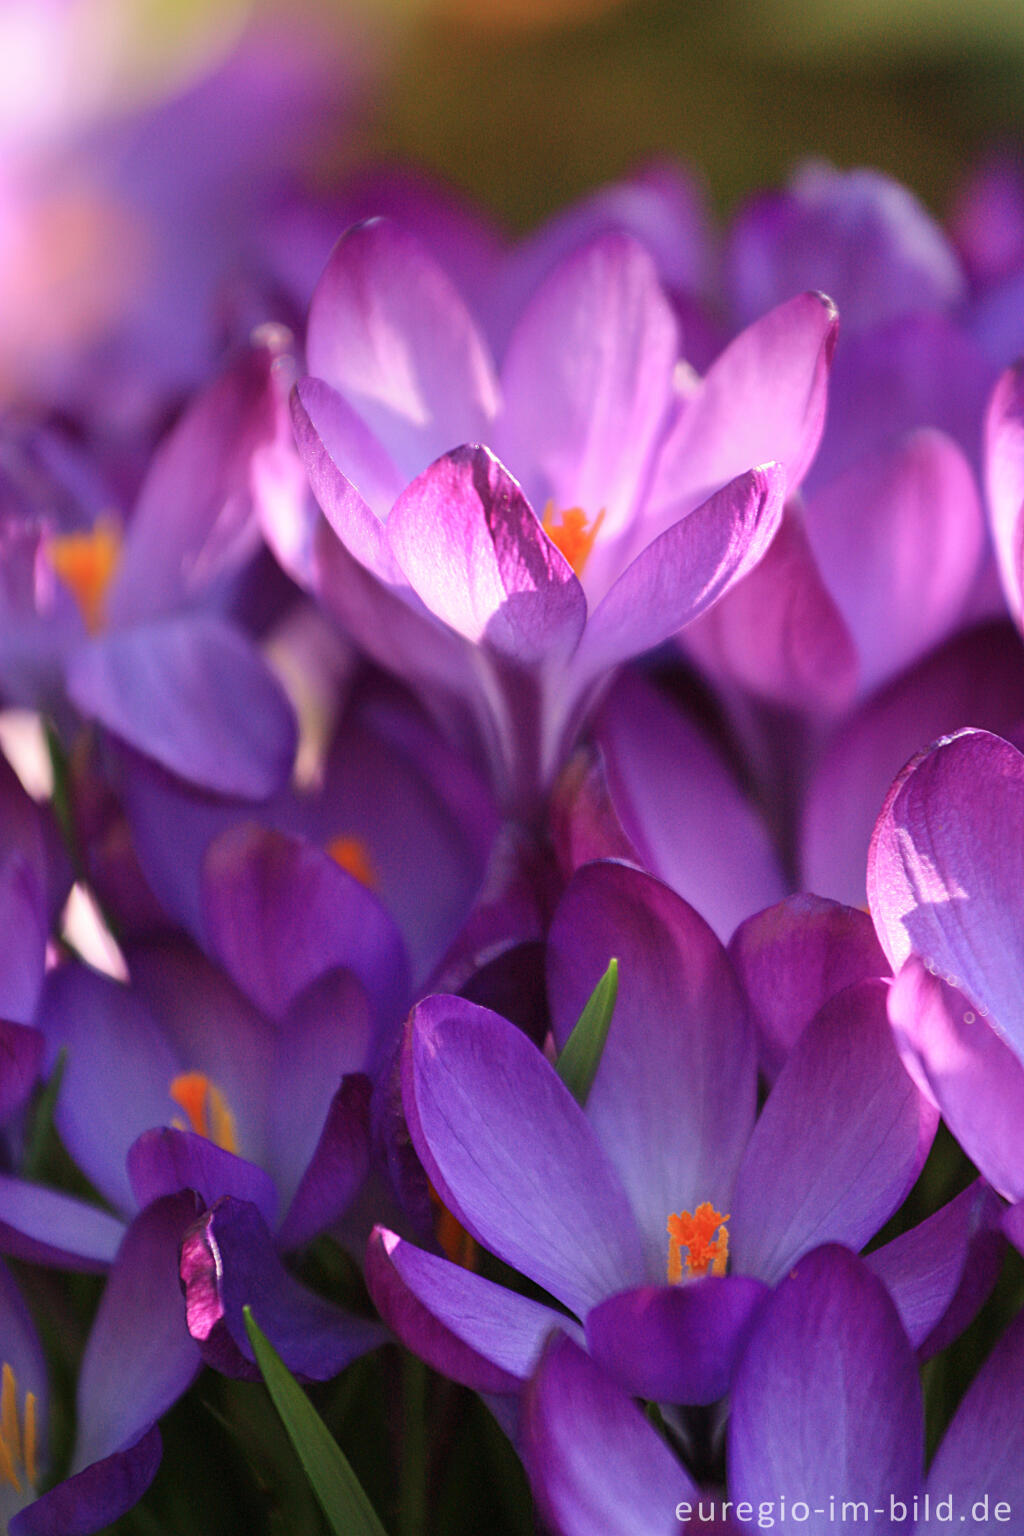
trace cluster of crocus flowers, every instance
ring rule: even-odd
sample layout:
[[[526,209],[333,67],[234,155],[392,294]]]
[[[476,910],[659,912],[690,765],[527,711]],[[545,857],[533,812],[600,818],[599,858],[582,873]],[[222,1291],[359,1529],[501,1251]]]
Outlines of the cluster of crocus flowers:
[[[205,1369],[248,1382],[260,1376],[246,1308],[295,1377],[323,1383],[390,1342],[481,1397],[525,1466],[540,1516],[558,1536],[802,1525],[862,1505],[869,1528],[923,1531],[984,1501],[995,1529],[1024,1519],[1019,1268],[988,1305],[1008,1249],[1024,1251],[1024,1015],[1020,1006],[1024,679],[1021,625],[1024,404],[1018,373],[990,348],[992,312],[1011,313],[1020,271],[993,263],[984,221],[1002,217],[1024,268],[1024,185],[989,171],[958,210],[955,241],[885,177],[813,167],[739,213],[716,268],[693,185],[666,165],[593,195],[516,246],[450,194],[397,173],[252,212],[247,248],[265,262],[245,301],[252,328],[178,400],[156,373],[141,380],[146,422],[112,435],[85,405],[0,412],[0,690],[5,707],[43,720],[50,782],[0,763],[0,1128],[0,1249],[18,1268],[0,1272],[0,1505],[13,1533],[99,1530],[145,1494],[161,1458],[159,1422]],[[976,1317],[994,1346],[925,1470],[919,1366],[948,1350]],[[31,1315],[33,1271],[101,1276],[70,1360],[51,1373]],[[73,1364],[75,1432],[55,1445],[48,1403]]]

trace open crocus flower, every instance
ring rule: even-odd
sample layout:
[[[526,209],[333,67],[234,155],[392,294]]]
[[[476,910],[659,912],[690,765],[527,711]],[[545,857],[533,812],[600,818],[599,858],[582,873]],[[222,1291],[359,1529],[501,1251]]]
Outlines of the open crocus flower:
[[[1024,1155],[1020,1133],[1024,1109],[1024,1009],[1021,997],[1024,958],[1021,865],[1024,842],[1024,757],[1011,743],[982,730],[964,730],[921,753],[894,783],[877,824],[869,861],[868,892],[878,935],[898,974],[889,1007],[898,1043],[917,1080],[941,1110],[955,1136],[990,1183],[1011,1202],[1024,1201]]]
[[[508,806],[533,810],[603,679],[621,662],[659,643],[705,610],[765,553],[786,495],[798,486],[820,438],[837,317],[829,301],[808,293],[779,307],[737,338],[700,380],[681,363],[677,323],[646,250],[620,231],[599,236],[561,261],[532,296],[512,332],[498,373],[479,328],[443,271],[410,235],[382,220],[352,228],[338,243],[313,298],[306,343],[309,373],[294,393],[295,434],[315,495],[334,533],[321,523],[303,560],[293,554],[302,539],[271,518],[270,540],[360,641],[384,665],[470,704]]]
[[[198,1349],[186,1332],[177,1286],[176,1257],[182,1234],[195,1212],[195,1198],[188,1194],[156,1201],[132,1221],[121,1240],[86,1346],[78,1381],[75,1444],[68,1476],[36,1498],[47,1479],[49,1455],[49,1396],[41,1346],[19,1293],[5,1270],[0,1269],[0,1516],[13,1536],[45,1536],[57,1530],[87,1533],[105,1528],[143,1495],[161,1460],[161,1438],[155,1423],[192,1381],[201,1364]]]
[[[925,1476],[922,1402],[914,1353],[886,1290],[851,1252],[830,1244],[801,1259],[765,1302],[752,1329],[734,1380],[728,1432],[728,1488],[721,1487],[720,1468],[684,1469],[634,1403],[565,1335],[553,1337],[524,1396],[523,1457],[544,1518],[559,1536],[662,1536],[681,1529],[741,1532],[770,1529],[794,1536],[816,1520],[829,1530],[855,1523],[866,1531],[919,1533],[969,1521],[984,1532],[1011,1529],[1024,1497],[1024,1316],[1011,1324],[965,1396]]]
[[[108,1266],[126,1221],[161,1199],[191,1191],[191,1325],[212,1364],[254,1374],[240,1309],[250,1301],[293,1368],[311,1376],[328,1376],[378,1341],[381,1330],[312,1295],[285,1270],[280,1255],[302,1245],[336,1221],[360,1191],[369,1166],[369,1083],[366,1072],[380,1053],[380,1022],[355,976],[334,966],[322,970],[275,1019],[260,1011],[202,956],[181,942],[127,949],[132,984],[121,984],[75,963],[51,972],[37,1018],[52,1054],[67,1053],[54,1119],[65,1147],[117,1215],[12,1178],[0,1182],[0,1238],[6,1251],[38,1261],[83,1268]],[[175,1247],[172,1309],[182,1316]],[[216,1262],[216,1287],[202,1257]],[[218,1302],[231,1313],[225,1323],[216,1309]]]
[[[280,423],[277,368],[284,338],[269,329],[202,391],[158,447],[125,527],[108,508],[94,517],[91,502],[71,509],[62,525],[56,524],[45,484],[38,475],[9,508],[4,534],[18,555],[7,576],[24,576],[24,590],[6,594],[0,615],[0,684],[8,701],[67,714],[67,704],[174,773],[217,792],[258,799],[274,791],[288,775],[295,749],[295,721],[282,691],[247,635],[225,615],[234,583],[259,546],[258,503],[277,487],[276,439]],[[70,507],[65,487],[57,507]]]
[[[555,1044],[562,1047],[611,955],[619,957],[619,994],[608,1040],[584,1110],[543,1055],[514,1025],[461,999],[435,995],[413,1011],[404,1058],[404,1102],[412,1140],[435,1192],[474,1240],[541,1287],[578,1321],[566,1324],[629,1391],[666,1402],[712,1402],[727,1389],[737,1348],[763,1295],[803,1253],[825,1239],[862,1246],[902,1202],[921,1166],[938,1118],[899,1064],[885,1013],[885,984],[877,979],[846,988],[819,1009],[788,1056],[760,1116],[756,1114],[756,1044],[739,987],[721,945],[697,914],[664,886],[629,866],[609,863],[589,865],[575,875],[550,928],[548,976]],[[407,1344],[442,1370],[482,1390],[512,1393],[530,1372],[546,1330],[566,1316],[380,1229],[371,1241],[367,1278],[379,1309]],[[917,1344],[926,1341],[957,1293],[984,1194],[977,1188],[877,1255]]]

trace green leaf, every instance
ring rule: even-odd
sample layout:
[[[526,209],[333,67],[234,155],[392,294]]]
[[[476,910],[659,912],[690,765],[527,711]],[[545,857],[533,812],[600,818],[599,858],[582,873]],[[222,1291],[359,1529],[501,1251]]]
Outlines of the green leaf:
[[[332,1530],[338,1536],[386,1536],[384,1529],[348,1461],[301,1388],[255,1322],[250,1306],[243,1308],[247,1333],[266,1386]]]
[[[618,992],[618,960],[612,957],[604,974],[598,982],[555,1063],[557,1072],[580,1104],[585,1105],[602,1057]]]

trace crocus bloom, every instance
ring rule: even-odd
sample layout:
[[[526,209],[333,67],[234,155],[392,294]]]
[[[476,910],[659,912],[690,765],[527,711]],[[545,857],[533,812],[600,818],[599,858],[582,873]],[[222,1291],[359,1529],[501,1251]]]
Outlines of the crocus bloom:
[[[530,299],[510,337],[499,375],[478,327],[445,274],[413,238],[383,220],[355,227],[339,241],[313,298],[307,336],[308,377],[293,397],[297,440],[316,496],[336,536],[320,525],[303,572],[327,606],[382,664],[471,705],[507,804],[529,811],[548,786],[587,707],[611,668],[667,638],[706,608],[761,557],[775,530],[785,494],[800,484],[821,432],[836,322],[832,305],[814,294],[795,298],[749,328],[698,381],[681,363],[677,324],[648,254],[618,231],[598,237],[560,262]],[[277,548],[288,544],[288,533],[272,520],[267,531]]]
[[[607,862],[579,870],[556,914],[549,939],[549,988],[555,1044],[561,1048],[611,955],[619,957],[620,989],[611,1031],[584,1111],[540,1051],[510,1023],[459,998],[434,996],[414,1010],[403,1063],[405,1108],[414,1144],[436,1193],[474,1239],[546,1290],[582,1323],[589,1348],[631,1391],[661,1400],[710,1402],[726,1391],[736,1348],[765,1290],[803,1253],[825,1238],[863,1245],[903,1200],[920,1167],[938,1119],[903,1071],[891,1042],[882,981],[862,982],[831,999],[808,1024],[781,1071],[760,1117],[755,1113],[756,1045],[741,992],[720,943],[694,911],[657,881],[628,866]],[[377,1306],[407,1344],[453,1375],[481,1389],[514,1393],[558,1313],[380,1230],[371,1243],[367,1275]],[[943,1280],[911,1300],[914,1254],[905,1252],[892,1277],[917,1342],[929,1335],[960,1283],[969,1214],[965,1206],[942,1217],[961,1233],[942,1249]],[[701,1263],[694,1245],[712,1242]]]
[[[877,823],[869,864],[868,892],[879,937],[898,975],[889,1010],[907,1063],[985,1177],[1010,1201],[1024,1200],[1024,1161],[1020,1133],[1024,1107],[1024,1012],[1021,1001],[1024,954],[1022,942],[1021,861],[1024,842],[1024,757],[1011,743],[981,730],[964,730],[918,755],[895,781]]]
[[[26,589],[4,601],[0,626],[0,681],[9,702],[67,713],[67,704],[176,774],[221,793],[259,799],[275,790],[289,773],[295,747],[294,719],[282,691],[248,637],[224,615],[232,584],[260,545],[256,504],[277,487],[278,361],[284,341],[280,333],[266,332],[199,394],[157,449],[124,530],[109,510],[92,519],[88,504],[65,526],[55,526],[45,485],[25,491],[6,531],[20,552],[14,573],[24,574]]]
[[[835,1528],[856,1521],[865,1531],[921,1533],[973,1518],[981,1529],[997,1531],[1019,1510],[1024,1493],[1024,1317],[1018,1316],[978,1374],[949,1427],[925,1477],[921,1394],[913,1351],[885,1288],[850,1251],[829,1244],[800,1259],[757,1315],[736,1373],[728,1424],[728,1491],[703,1486],[710,1469],[687,1473],[638,1409],[567,1336],[554,1336],[525,1394],[522,1437],[524,1457],[542,1513],[558,1536],[588,1536],[597,1528],[613,1536],[668,1536],[671,1531],[716,1528],[736,1533],[769,1528],[794,1536],[816,1518]]]

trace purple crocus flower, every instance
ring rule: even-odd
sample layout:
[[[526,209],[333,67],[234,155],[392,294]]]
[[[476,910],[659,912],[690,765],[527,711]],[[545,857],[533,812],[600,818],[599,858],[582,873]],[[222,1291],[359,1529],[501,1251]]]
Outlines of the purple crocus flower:
[[[435,995],[413,1011],[403,1063],[405,1109],[413,1142],[436,1194],[475,1240],[536,1283],[579,1321],[572,1330],[630,1391],[663,1401],[711,1402],[727,1389],[735,1353],[766,1288],[822,1239],[863,1245],[901,1203],[922,1164],[938,1118],[900,1066],[885,1016],[885,983],[867,980],[841,992],[817,1012],[790,1053],[759,1118],[755,1101],[757,1047],[741,991],[718,939],[692,909],[653,878],[625,865],[605,862],[580,869],[559,906],[550,931],[548,980],[555,1045],[561,1048],[610,956],[619,959],[620,990],[609,1038],[584,1111],[542,1054],[514,1025],[461,999]],[[482,1390],[513,1393],[532,1367],[544,1333],[565,1316],[381,1230],[371,1242],[367,1277],[379,1309],[407,1344],[438,1367]],[[978,1190],[935,1218],[947,1239],[917,1228],[898,1255],[879,1251],[916,1343],[930,1335],[961,1283],[966,1247],[982,1196]],[[688,1228],[689,1270],[669,1235]],[[913,1285],[926,1269],[935,1284]]]
[[[104,1528],[143,1496],[159,1465],[162,1444],[155,1422],[190,1383],[201,1364],[198,1350],[187,1334],[177,1293],[176,1257],[183,1230],[195,1210],[191,1194],[158,1201],[134,1219],[120,1243],[85,1349],[78,1382],[76,1439],[69,1476],[38,1497],[32,1496],[46,1480],[49,1436],[48,1388],[41,1346],[23,1301],[7,1271],[0,1268],[0,1351],[3,1379],[0,1395],[0,1516],[13,1536],[49,1536],[56,1532],[88,1533]]]
[[[761,557],[777,525],[785,492],[799,485],[820,436],[836,321],[831,304],[812,294],[793,299],[751,327],[698,379],[681,369],[677,324],[647,252],[624,233],[606,233],[575,251],[551,271],[517,320],[498,373],[479,328],[441,268],[411,236],[382,220],[349,230],[335,249],[312,302],[307,339],[308,378],[298,384],[293,408],[298,445],[327,521],[313,532],[301,574],[357,639],[383,664],[450,698],[470,702],[507,805],[529,810],[548,787],[585,710],[614,666],[664,640],[703,611]],[[297,540],[278,520],[267,531],[278,550]]]
[[[728,1491],[699,1487],[630,1399],[565,1335],[553,1336],[524,1395],[521,1447],[540,1509],[557,1536],[587,1536],[597,1528],[611,1536],[652,1536],[673,1531],[715,1529],[737,1533],[768,1528],[793,1536],[815,1520],[831,1529],[848,1523],[870,1532],[923,1533],[967,1520],[985,1532],[1012,1528],[1024,1498],[1024,1316],[1017,1316],[979,1373],[953,1419],[925,1477],[921,1394],[913,1350],[885,1288],[854,1254],[830,1244],[804,1256],[765,1301],[755,1321],[735,1375],[728,1430]]]
[[[365,1072],[380,1055],[381,1024],[357,978],[341,968],[325,966],[274,1018],[259,1010],[201,955],[181,942],[128,948],[130,987],[73,963],[49,975],[38,1020],[51,1052],[67,1051],[55,1121],[67,1150],[119,1216],[11,1178],[0,1182],[0,1231],[6,1252],[81,1269],[109,1265],[125,1222],[165,1197],[193,1192],[187,1247],[190,1325],[212,1363],[254,1375],[240,1309],[250,1301],[295,1370],[311,1376],[328,1376],[379,1340],[380,1330],[314,1297],[287,1272],[279,1258],[340,1219],[359,1191],[369,1168],[369,1082]],[[287,1329],[315,1319],[318,1332],[296,1326],[294,1350]],[[173,1310],[183,1313],[175,1278]],[[215,1309],[218,1299],[230,1314],[225,1323]],[[299,971],[308,954],[293,958]]]
[[[1024,757],[1011,743],[981,730],[964,730],[918,755],[895,782],[877,823],[869,864],[868,891],[878,935],[898,974],[890,1002],[890,1013],[900,1050],[922,1088],[940,1108],[953,1133],[990,1183],[1011,1202],[1024,1201],[1024,1162],[1020,1134],[1024,1105],[1024,1012],[1022,1008],[1021,846],[1024,835]]]
[[[260,545],[257,505],[277,492],[282,465],[275,445],[279,428],[281,335],[267,331],[200,393],[157,449],[124,532],[109,511],[90,521],[90,504],[71,511],[67,526],[54,526],[45,486],[22,487],[5,532],[19,549],[15,572],[24,575],[26,589],[5,601],[0,629],[0,681],[9,700],[67,715],[66,698],[75,710],[185,779],[220,793],[260,799],[277,788],[290,771],[295,745],[294,719],[280,687],[248,638],[225,615],[233,583]],[[66,489],[57,506],[69,508]]]

